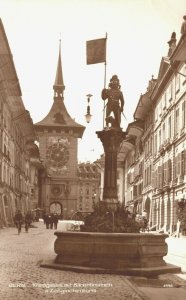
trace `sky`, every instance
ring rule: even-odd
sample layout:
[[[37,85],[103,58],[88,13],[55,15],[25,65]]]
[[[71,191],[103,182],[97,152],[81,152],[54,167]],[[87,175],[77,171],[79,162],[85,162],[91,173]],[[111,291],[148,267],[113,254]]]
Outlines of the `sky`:
[[[71,117],[77,122],[86,127],[83,137],[79,140],[78,155],[78,160],[82,162],[87,161],[94,162],[104,151],[101,143],[95,132],[103,129],[103,108],[104,104],[101,98],[101,92],[104,86],[104,63],[86,65],[86,41],[105,37],[107,32],[107,51],[106,84],[107,88],[111,77],[115,74],[118,75],[125,101],[124,112],[127,120],[122,117],[121,127],[125,130],[128,124],[133,121],[133,114],[141,94],[145,93],[152,75],[157,78],[162,56],[166,56],[168,52],[168,42],[174,30],[177,36],[177,42],[180,38],[180,30],[183,18],[186,13],[186,0],[180,0],[45,0],[0,0],[0,17],[3,23],[13,57],[22,92],[22,96],[25,107],[29,111],[34,123],[42,120],[48,113],[53,103],[53,86],[55,79],[59,49],[59,41],[61,37],[61,49],[63,76],[65,86],[64,97],[65,105]],[[92,120],[88,125],[85,118],[87,103],[87,94],[92,94],[90,105]]]

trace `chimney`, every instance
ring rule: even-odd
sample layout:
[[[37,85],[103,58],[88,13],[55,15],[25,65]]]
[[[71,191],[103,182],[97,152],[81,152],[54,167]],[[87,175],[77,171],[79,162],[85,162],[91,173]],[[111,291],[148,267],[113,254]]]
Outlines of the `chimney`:
[[[156,78],[155,80],[153,74],[151,80],[149,80],[149,85],[148,83],[147,91],[152,91],[157,81]]]
[[[170,57],[171,56],[173,52],[176,47],[176,40],[177,42],[176,38],[176,34],[174,31],[171,36],[171,38],[169,42],[168,40],[169,48],[168,53],[168,57]]]

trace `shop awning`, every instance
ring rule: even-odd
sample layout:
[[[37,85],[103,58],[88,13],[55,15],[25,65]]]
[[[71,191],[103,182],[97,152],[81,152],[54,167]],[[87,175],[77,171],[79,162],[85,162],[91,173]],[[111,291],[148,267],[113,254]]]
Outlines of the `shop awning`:
[[[145,117],[147,113],[150,109],[152,107],[151,100],[150,95],[149,97],[149,92],[144,93],[146,94],[141,95],[141,96],[137,105],[136,109],[134,113],[134,119],[139,120],[143,120]]]
[[[137,121],[135,121],[131,123],[130,122],[127,129],[127,133],[130,135],[128,136],[133,136],[138,137],[142,135],[144,127],[144,122],[139,120]]]

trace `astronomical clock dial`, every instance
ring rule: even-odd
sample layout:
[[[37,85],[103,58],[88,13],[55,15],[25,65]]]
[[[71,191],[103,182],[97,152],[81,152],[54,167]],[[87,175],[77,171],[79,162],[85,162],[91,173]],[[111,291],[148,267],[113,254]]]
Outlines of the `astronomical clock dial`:
[[[47,157],[47,161],[49,166],[53,171],[57,171],[66,169],[66,165],[69,159],[69,152],[67,146],[68,146],[67,143],[64,142],[67,140],[59,139],[58,141],[53,143],[48,147],[46,155]]]

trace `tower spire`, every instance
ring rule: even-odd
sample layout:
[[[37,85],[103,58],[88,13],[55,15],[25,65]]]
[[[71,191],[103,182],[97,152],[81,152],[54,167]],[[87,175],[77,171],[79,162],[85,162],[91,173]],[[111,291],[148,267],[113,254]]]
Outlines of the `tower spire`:
[[[59,54],[57,68],[55,81],[53,86],[54,92],[54,97],[57,98],[55,97],[60,98],[58,97],[62,98],[63,98],[63,92],[65,89],[64,83],[63,80],[62,68],[61,55],[61,39],[60,37],[59,44]]]

